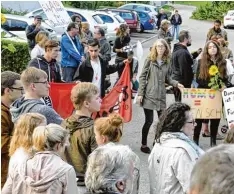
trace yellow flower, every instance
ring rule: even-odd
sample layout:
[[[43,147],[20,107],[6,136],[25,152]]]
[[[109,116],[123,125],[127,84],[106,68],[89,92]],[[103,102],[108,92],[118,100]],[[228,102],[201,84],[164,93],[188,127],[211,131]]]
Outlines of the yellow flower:
[[[6,22],[6,18],[5,18],[4,14],[1,13],[1,24],[4,24]]]
[[[209,69],[209,74],[210,76],[214,76],[218,73],[218,69],[216,65],[212,65]]]

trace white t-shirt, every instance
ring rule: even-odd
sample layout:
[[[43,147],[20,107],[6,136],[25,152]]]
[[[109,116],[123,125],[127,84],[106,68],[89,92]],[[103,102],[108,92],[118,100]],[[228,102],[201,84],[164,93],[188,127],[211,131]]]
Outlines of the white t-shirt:
[[[96,85],[99,89],[101,92],[101,66],[99,58],[96,59],[98,60],[93,61],[95,60],[91,60],[91,65],[93,69],[93,76],[92,83]]]

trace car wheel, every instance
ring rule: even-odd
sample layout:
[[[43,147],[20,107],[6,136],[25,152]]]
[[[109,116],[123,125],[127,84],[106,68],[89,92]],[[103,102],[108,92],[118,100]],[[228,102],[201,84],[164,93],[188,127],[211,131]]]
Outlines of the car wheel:
[[[141,23],[140,29],[140,33],[143,33],[144,32],[144,28],[142,24]]]

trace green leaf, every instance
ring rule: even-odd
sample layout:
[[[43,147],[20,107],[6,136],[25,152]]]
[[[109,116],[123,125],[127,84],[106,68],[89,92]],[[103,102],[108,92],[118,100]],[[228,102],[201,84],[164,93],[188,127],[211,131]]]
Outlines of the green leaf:
[[[7,33],[3,31],[2,33],[1,31],[1,38],[5,38],[4,37],[6,34]]]
[[[7,49],[11,52],[13,53],[16,52],[16,49],[12,43],[8,44],[7,48],[5,49]]]

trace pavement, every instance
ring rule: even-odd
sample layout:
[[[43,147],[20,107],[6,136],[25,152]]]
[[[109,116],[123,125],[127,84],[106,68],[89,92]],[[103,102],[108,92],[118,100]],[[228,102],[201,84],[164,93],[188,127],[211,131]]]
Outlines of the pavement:
[[[141,130],[144,123],[144,116],[143,109],[137,105],[133,104],[133,110],[132,121],[124,125],[123,136],[120,143],[130,146],[133,151],[138,155],[141,161],[140,174],[140,187],[139,194],[149,194],[149,183],[148,168],[148,164],[147,160],[149,155],[141,152],[140,150],[141,142]],[[178,5],[174,5],[175,8],[178,9],[182,17],[183,23],[180,30],[185,29],[190,30],[193,42],[189,50],[192,51],[196,50],[199,48],[203,48],[206,40],[206,36],[208,29],[213,26],[213,22],[203,21],[199,21],[188,18],[191,16],[193,10],[196,8],[191,6]],[[143,41],[142,45],[143,47],[143,57],[139,61],[139,69],[138,78],[140,74],[145,60],[145,59],[149,53],[149,49],[153,44],[157,38],[156,37],[157,31],[152,32],[154,33],[147,32],[140,35],[135,35],[136,37],[132,36],[132,43],[137,42],[137,40]],[[228,29],[228,38],[230,43],[229,47],[234,51],[234,29]],[[200,137],[200,145],[202,149],[207,150],[209,147],[209,138]],[[148,136],[148,145],[151,149],[152,147],[154,135],[154,130],[152,126]],[[174,102],[173,95],[168,95],[167,100],[168,104],[172,103]],[[111,75],[111,80],[113,84],[117,77],[117,73]],[[221,120],[220,125],[221,126],[225,124],[225,120]],[[114,56],[109,64],[114,64]],[[148,36],[150,38],[144,38]],[[176,41],[172,42],[176,44]],[[219,140],[218,143],[222,143]]]

